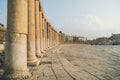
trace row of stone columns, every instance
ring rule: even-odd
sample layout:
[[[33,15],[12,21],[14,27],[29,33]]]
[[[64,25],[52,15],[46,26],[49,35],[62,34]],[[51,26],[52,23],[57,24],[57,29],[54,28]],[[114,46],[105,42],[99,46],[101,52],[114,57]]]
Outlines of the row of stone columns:
[[[60,40],[59,39],[60,36],[58,32],[54,29],[50,23],[44,15],[41,5],[40,1],[38,0],[8,0],[8,16],[7,33],[6,47],[5,60],[5,72],[4,74],[5,78],[24,78],[30,76],[30,74],[27,66],[29,65],[33,65],[35,66],[39,65],[39,61],[38,57],[43,57],[45,53],[48,49],[58,45]]]

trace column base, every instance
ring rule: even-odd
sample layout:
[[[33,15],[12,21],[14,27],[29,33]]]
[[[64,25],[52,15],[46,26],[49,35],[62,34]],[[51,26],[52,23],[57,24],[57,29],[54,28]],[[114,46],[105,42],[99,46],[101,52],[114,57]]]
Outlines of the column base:
[[[36,56],[40,58],[44,57],[43,56],[43,54],[41,53],[37,53],[37,55]]]
[[[27,63],[28,66],[38,66],[40,64],[40,60],[36,59],[34,60],[28,60]]]
[[[41,54],[42,52],[42,57],[46,57],[46,51],[42,51]]]
[[[29,78],[31,75],[29,71],[28,72],[28,68],[26,71],[22,71],[10,72],[12,73],[8,72],[5,72],[1,78],[0,79],[1,80],[21,80]]]
[[[40,52],[44,55],[46,52],[47,51],[42,51]]]

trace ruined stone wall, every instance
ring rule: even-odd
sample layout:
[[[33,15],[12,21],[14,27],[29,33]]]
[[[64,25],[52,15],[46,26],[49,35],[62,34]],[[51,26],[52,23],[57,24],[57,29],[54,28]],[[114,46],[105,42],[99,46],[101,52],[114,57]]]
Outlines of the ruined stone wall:
[[[0,43],[1,45],[4,41],[5,42],[6,29],[3,25],[0,25]]]

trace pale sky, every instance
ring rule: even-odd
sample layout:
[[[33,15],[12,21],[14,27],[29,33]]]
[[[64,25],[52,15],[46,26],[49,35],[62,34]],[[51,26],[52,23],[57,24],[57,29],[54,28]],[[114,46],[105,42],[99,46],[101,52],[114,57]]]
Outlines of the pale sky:
[[[105,37],[107,37],[111,35],[111,33],[120,33],[120,0],[42,0],[44,11],[47,17],[54,27],[58,30],[60,30],[65,33],[68,34],[82,36],[88,37],[86,38],[91,39],[104,36]],[[6,0],[0,0],[0,22],[6,24]]]

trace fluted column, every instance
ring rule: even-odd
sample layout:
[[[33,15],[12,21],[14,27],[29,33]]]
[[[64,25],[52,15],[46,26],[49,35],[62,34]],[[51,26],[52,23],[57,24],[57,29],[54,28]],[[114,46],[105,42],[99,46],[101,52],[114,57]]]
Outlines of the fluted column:
[[[42,55],[40,49],[40,20],[39,22],[40,19],[39,14],[40,16],[39,11],[40,9],[39,0],[35,0],[35,33],[36,37],[35,35],[36,39],[36,55],[39,57],[43,56]]]
[[[28,0],[28,56],[27,54],[28,57],[27,62],[28,60],[28,65],[38,65],[39,63],[39,62],[36,56],[35,43],[35,0]]]
[[[27,0],[8,0],[8,16],[7,21],[8,19],[7,28],[7,35],[6,46],[5,63],[5,71],[4,75],[5,75],[4,77],[8,79],[9,77],[11,80],[16,79],[20,79],[25,78],[29,76],[30,76],[30,74],[27,67],[27,32],[28,34],[27,29],[27,3],[28,5]],[[3,79],[1,80],[5,80],[7,79]]]

